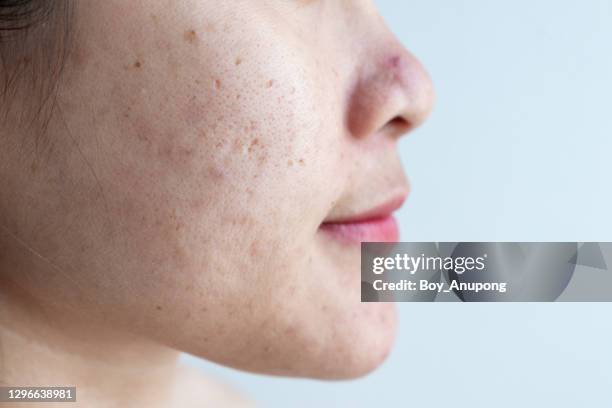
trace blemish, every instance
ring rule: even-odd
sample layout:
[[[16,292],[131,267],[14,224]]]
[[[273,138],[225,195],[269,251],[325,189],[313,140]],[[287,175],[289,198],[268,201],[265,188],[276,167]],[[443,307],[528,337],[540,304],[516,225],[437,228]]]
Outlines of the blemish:
[[[252,140],[249,146],[248,151],[250,153],[252,153],[255,148],[259,145],[259,140],[260,139],[256,138]]]
[[[156,308],[159,312],[160,311],[162,310],[162,306],[158,305],[157,304]]]
[[[289,166],[287,167],[291,167],[293,166],[293,162],[292,160],[288,160],[287,165]]]
[[[143,64],[140,60],[136,60],[134,64],[133,65],[136,69],[141,68]]]
[[[209,166],[207,170],[210,177],[216,180],[218,180],[223,179],[224,175],[223,170],[215,166]]]
[[[299,164],[303,166],[305,165],[305,163],[304,159],[299,159]]]
[[[267,89],[268,88],[271,88],[274,84],[274,80],[270,79],[266,84]]]
[[[220,90],[222,86],[222,83],[220,79],[215,79],[214,82],[214,86],[216,90]]]
[[[189,43],[192,44],[193,44],[197,41],[198,37],[196,32],[194,29],[190,29],[184,32],[184,40]]]
[[[242,63],[242,59],[239,57],[238,56],[235,60],[235,65],[237,66],[241,64]]]

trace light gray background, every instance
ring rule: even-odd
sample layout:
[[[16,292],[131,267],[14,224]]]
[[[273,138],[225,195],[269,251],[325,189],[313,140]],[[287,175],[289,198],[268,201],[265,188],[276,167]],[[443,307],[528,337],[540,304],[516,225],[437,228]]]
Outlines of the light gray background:
[[[612,241],[612,184],[609,179],[612,174],[612,0],[422,0],[418,1],[378,0],[382,13],[398,36],[427,66],[437,87],[437,108],[427,125],[401,142],[401,154],[413,184],[412,196],[399,214],[403,240],[428,241]],[[400,304],[401,327],[395,350],[382,368],[360,381],[337,383],[282,379],[243,374],[187,358],[203,370],[229,381],[267,407],[380,407],[384,406],[427,407],[612,407],[612,304],[452,304]]]

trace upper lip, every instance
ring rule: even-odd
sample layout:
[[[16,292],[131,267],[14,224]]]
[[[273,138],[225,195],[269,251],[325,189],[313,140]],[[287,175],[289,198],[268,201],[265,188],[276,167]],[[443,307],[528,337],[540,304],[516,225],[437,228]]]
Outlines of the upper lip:
[[[383,219],[391,215],[391,214],[402,206],[406,199],[406,194],[400,194],[365,211],[351,215],[341,216],[323,221],[323,225],[328,224],[337,224],[356,223],[372,221]]]

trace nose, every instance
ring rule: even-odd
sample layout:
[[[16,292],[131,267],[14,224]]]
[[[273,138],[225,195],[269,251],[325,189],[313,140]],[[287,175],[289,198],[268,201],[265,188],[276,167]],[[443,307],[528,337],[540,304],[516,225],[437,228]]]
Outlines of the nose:
[[[392,137],[398,137],[421,125],[429,115],[432,109],[434,98],[433,86],[430,78],[420,62],[401,45],[392,35],[388,34],[391,38],[384,38],[376,44],[372,44],[361,53],[355,69],[355,74],[349,98],[347,117],[347,127],[353,137],[360,138],[375,134],[383,133]]]

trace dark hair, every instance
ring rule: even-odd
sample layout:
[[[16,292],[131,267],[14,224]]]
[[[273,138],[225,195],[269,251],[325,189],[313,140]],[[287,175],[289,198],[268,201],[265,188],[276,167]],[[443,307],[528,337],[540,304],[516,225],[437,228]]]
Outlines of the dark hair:
[[[70,40],[73,0],[0,0],[0,100],[5,118],[16,114],[21,118],[27,117],[25,110],[39,117],[48,106],[55,92],[57,83],[62,71]]]

